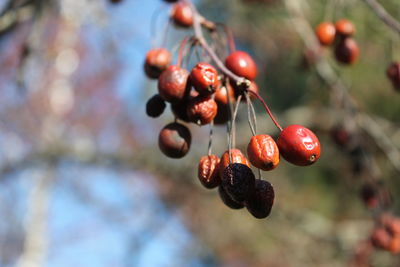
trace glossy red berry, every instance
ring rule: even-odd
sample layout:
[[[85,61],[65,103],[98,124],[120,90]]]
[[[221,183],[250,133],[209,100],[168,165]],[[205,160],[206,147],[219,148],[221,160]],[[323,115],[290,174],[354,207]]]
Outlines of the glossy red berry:
[[[356,62],[358,58],[359,54],[359,48],[357,43],[354,39],[350,37],[345,37],[347,38],[342,38],[336,45],[335,52],[335,56],[337,60],[341,63],[346,64],[352,64]]]
[[[227,193],[223,187],[223,186],[220,185],[218,188],[218,192],[221,199],[225,205],[232,209],[240,209],[244,207],[244,205],[242,202],[238,202],[232,199]]]
[[[257,74],[257,67],[255,62],[251,56],[247,53],[242,51],[236,51],[232,53],[226,58],[225,63],[226,67],[238,76],[243,77],[250,80],[254,80],[256,78]]]
[[[204,95],[209,94],[211,94],[215,92],[219,83],[218,78],[218,73],[216,69],[211,65],[207,63],[203,62],[200,62],[193,68],[190,74],[190,78],[191,82],[194,87],[199,93]]]
[[[167,156],[171,158],[181,158],[185,156],[188,152],[190,148],[191,142],[191,133],[187,127],[179,123],[174,122],[167,125],[162,129],[159,135],[159,147],[162,152]]]
[[[238,149],[231,149],[231,154],[232,162],[230,159],[229,154],[229,150],[225,151],[222,155],[221,157],[219,169],[221,177],[222,175],[224,170],[229,164],[234,163],[240,163],[250,167],[250,165],[247,159],[243,153]]]
[[[319,159],[321,150],[320,143],[318,139],[312,131],[300,125],[290,125],[281,132],[277,141],[278,148],[281,155],[289,162],[293,164],[301,166],[305,166],[310,165],[314,163]]]
[[[315,31],[317,38],[319,41],[321,45],[328,46],[332,44],[335,38],[336,32],[335,26],[333,23],[329,22],[322,22],[316,27]]]
[[[218,109],[216,102],[209,96],[200,96],[193,98],[188,104],[187,109],[187,113],[189,120],[198,124],[199,125],[204,125],[208,124],[212,122],[217,113],[217,107]]]
[[[216,155],[207,155],[202,157],[201,156],[198,167],[198,177],[202,185],[207,188],[210,189],[214,188],[220,185],[221,181],[218,169],[220,160]]]
[[[184,2],[179,2],[173,5],[171,17],[175,24],[182,27],[188,27],[192,26],[193,22],[193,13],[189,5]]]
[[[251,169],[246,165],[238,163],[234,163],[227,166],[224,170],[223,174],[221,178],[221,184],[228,195],[235,201],[241,203],[247,199],[248,199],[250,195],[254,194],[255,186],[255,177]]]
[[[346,19],[340,19],[342,20],[338,20],[335,24],[336,31],[338,35],[345,36],[345,37],[352,36],[355,32],[355,27],[353,23]]]
[[[256,167],[265,171],[269,171],[277,167],[279,163],[280,159],[279,151],[277,145],[271,136],[263,134],[265,135],[257,135],[252,137],[247,147],[247,153],[250,161],[252,165]]]
[[[398,90],[400,90],[400,63],[398,62],[392,62],[387,69],[386,73],[388,78],[389,78],[392,83],[394,88]]]
[[[151,49],[146,55],[144,67],[145,72],[148,77],[153,79],[157,79],[164,70],[170,65],[171,61],[171,53],[167,50],[163,48],[157,48],[155,49]]]
[[[272,186],[269,182],[259,179],[255,179],[255,188],[254,193],[249,195],[245,202],[246,209],[256,218],[261,219],[268,217],[271,211],[274,201],[275,193],[274,195],[274,190]]]
[[[155,118],[160,116],[164,111],[166,107],[165,101],[163,99],[160,95],[157,94],[150,98],[146,104],[146,114],[150,117],[151,117]]]
[[[178,102],[184,98],[188,91],[188,82],[189,72],[185,69],[172,65],[174,66],[169,66],[166,70],[162,72],[159,78],[158,83],[158,90],[160,95],[165,101],[170,102]]]

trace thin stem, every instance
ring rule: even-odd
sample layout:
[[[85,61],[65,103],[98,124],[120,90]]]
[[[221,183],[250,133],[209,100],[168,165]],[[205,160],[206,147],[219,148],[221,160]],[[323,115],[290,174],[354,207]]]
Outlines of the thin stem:
[[[217,24],[222,26],[227,37],[229,48],[230,53],[234,52],[236,51],[236,47],[235,42],[233,36],[232,30],[225,24],[221,23]]]
[[[232,118],[231,119],[230,137],[229,154],[230,163],[232,163],[231,149],[236,146],[235,145],[236,137],[235,138],[236,127],[235,123],[238,111],[239,105],[241,101],[242,97],[242,95],[239,95],[236,102]]]
[[[246,101],[247,105],[248,121],[253,137],[254,136],[256,135],[256,117],[252,105],[249,94],[248,92],[245,92]]]
[[[386,10],[378,1],[374,0],[363,0],[383,22],[393,30],[400,34],[400,22],[390,15]]]
[[[213,123],[214,125],[213,120],[210,124],[209,140],[208,147],[208,155],[209,157],[212,153],[212,149],[213,141],[212,143],[213,133]]]
[[[183,53],[184,55],[184,49],[187,42],[189,38],[187,35],[181,42],[180,44],[178,57],[177,66],[180,67],[182,63]]]

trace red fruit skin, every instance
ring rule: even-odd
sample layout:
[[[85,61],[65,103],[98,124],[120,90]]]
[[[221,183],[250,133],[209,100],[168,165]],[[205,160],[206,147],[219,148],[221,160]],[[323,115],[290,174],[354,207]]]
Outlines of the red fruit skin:
[[[207,188],[210,189],[214,188],[220,185],[221,181],[218,170],[220,159],[215,155],[207,155],[202,157],[201,156],[198,167],[198,177],[202,185]]]
[[[353,23],[346,19],[340,19],[342,20],[338,20],[335,24],[335,26],[337,34],[338,34],[345,37],[352,36],[355,32],[355,27]]]
[[[301,166],[305,166],[310,165],[314,163],[318,160],[320,156],[321,148],[320,143],[318,139],[312,131],[300,125],[290,125],[281,132],[277,142],[278,147],[281,154],[287,161],[295,165]]]
[[[177,66],[169,66],[166,70],[162,72],[159,78],[158,83],[158,90],[160,95],[165,101],[170,102],[176,102],[180,101],[184,98],[187,93],[189,86],[188,79],[189,75],[188,71]]]
[[[206,95],[211,94],[215,92],[219,83],[218,78],[218,73],[216,69],[211,65],[207,63],[203,62],[200,62],[193,68],[190,74],[190,79],[192,84],[197,91],[201,94]]]
[[[335,38],[336,32],[335,26],[333,23],[329,22],[323,22],[316,26],[315,32],[318,40],[319,40],[320,44],[324,46],[328,46],[332,44]]]
[[[175,4],[174,5],[172,11],[171,17],[175,24],[182,27],[191,27],[193,24],[193,14],[191,9],[190,6],[183,2],[179,2]]]
[[[209,96],[200,96],[193,98],[189,103],[187,107],[187,113],[189,120],[198,124],[199,125],[205,125],[211,123],[215,117],[217,113],[217,103]]]
[[[255,190],[253,194],[251,194],[245,202],[246,209],[256,218],[261,219],[268,217],[271,211],[274,201],[275,196],[273,186],[269,182],[260,179],[256,179],[255,184]]]
[[[386,72],[387,76],[391,81],[393,85],[394,88],[400,91],[400,63],[398,62],[394,62],[390,64]]]
[[[231,163],[239,163],[247,165],[249,168],[250,166],[249,162],[243,153],[238,149],[231,149],[232,162],[230,162],[229,154],[229,150],[226,151],[222,154],[220,162],[219,167],[220,176],[222,177],[223,172],[226,167]]]
[[[191,133],[187,127],[179,123],[174,122],[167,125],[162,129],[159,135],[159,147],[162,152],[167,156],[171,158],[181,158],[185,156],[188,152],[190,148],[191,142]]]
[[[242,51],[236,51],[232,53],[226,58],[225,63],[226,67],[230,70],[235,74],[241,77],[243,77],[250,80],[254,80],[256,78],[257,74],[257,67],[255,62],[251,56],[247,53]]]
[[[216,91],[214,95],[214,100],[219,104],[221,104],[228,105],[229,101],[232,103],[234,103],[235,99],[235,94],[234,90],[230,84],[227,84],[229,85],[219,87]],[[229,100],[228,98],[229,96]]]
[[[335,56],[338,62],[345,64],[354,64],[357,60],[359,56],[359,48],[357,43],[354,39],[350,37],[345,37],[347,38],[342,38],[336,45],[335,52]]]
[[[279,150],[277,145],[271,136],[267,135],[257,135],[252,137],[247,147],[247,153],[250,161],[252,165],[256,167],[265,171],[271,170],[277,167],[279,163],[280,159]]]
[[[144,68],[146,75],[150,78],[155,79],[159,78],[159,77],[164,70],[167,69],[171,62],[171,57],[172,59],[171,53],[167,50],[163,48],[157,48],[155,49],[151,49],[151,50],[147,52],[145,60]]]

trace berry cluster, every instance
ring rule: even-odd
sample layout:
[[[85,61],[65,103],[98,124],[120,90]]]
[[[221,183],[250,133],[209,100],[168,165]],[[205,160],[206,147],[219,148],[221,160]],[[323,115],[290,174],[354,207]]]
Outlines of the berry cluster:
[[[400,218],[396,217],[391,214],[382,214],[379,218],[377,224],[373,230],[371,236],[371,241],[373,246],[378,249],[382,249],[391,252],[395,254],[400,254]]]
[[[352,64],[356,62],[358,58],[359,54],[359,48],[357,43],[352,36],[354,35],[355,31],[355,27],[353,23],[346,19],[341,19],[334,24],[330,22],[323,22],[318,25],[315,30],[316,35],[319,41],[322,46],[329,46],[334,45],[334,52],[336,60],[341,63],[346,64]]]
[[[247,208],[252,215],[257,218],[264,218],[269,215],[274,201],[274,189],[270,183],[261,179],[261,170],[268,171],[275,169],[279,164],[281,156],[289,162],[299,166],[305,166],[310,165],[317,161],[320,156],[320,144],[318,139],[312,131],[300,125],[291,125],[283,129],[273,116],[268,106],[258,93],[259,89],[254,80],[257,76],[257,65],[251,56],[246,52],[236,50],[229,30],[225,27],[224,37],[228,39],[229,47],[227,56],[218,55],[211,48],[199,32],[203,27],[218,35],[216,25],[200,16],[194,6],[188,1],[179,1],[172,6],[171,19],[178,27],[195,27],[194,35],[183,39],[181,43],[176,64],[172,64],[172,55],[166,48],[156,48],[149,51],[146,56],[144,70],[148,77],[152,79],[158,79],[158,93],[149,99],[146,105],[146,114],[151,117],[157,117],[161,115],[168,104],[175,117],[175,122],[170,123],[163,128],[159,135],[159,148],[167,156],[173,158],[182,158],[188,153],[191,143],[191,132],[183,123],[193,123],[201,126],[205,125],[226,124],[229,138],[227,150],[219,157],[211,153],[212,135],[210,139],[209,152],[200,159],[198,166],[198,179],[204,187],[210,189],[217,188],[221,199],[227,206],[233,209]],[[247,157],[238,149],[234,147],[234,127],[238,106],[244,98],[248,106],[250,127],[253,134],[247,146]],[[251,101],[259,98],[272,120],[280,131],[277,141],[267,134],[256,134],[255,114],[253,105]],[[185,53],[185,48],[189,43],[191,49],[198,46],[208,53],[210,58],[205,57],[198,61],[189,71],[181,65],[183,61],[187,62],[191,54]],[[254,176],[251,165],[259,170],[259,179]],[[224,62],[220,59],[224,57]]]

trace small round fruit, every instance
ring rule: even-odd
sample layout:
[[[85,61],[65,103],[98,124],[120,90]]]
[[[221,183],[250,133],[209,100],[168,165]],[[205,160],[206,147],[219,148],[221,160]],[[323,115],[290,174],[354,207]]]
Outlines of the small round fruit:
[[[247,147],[247,153],[250,161],[252,165],[256,167],[265,171],[269,171],[277,167],[280,160],[279,151],[278,147],[272,137],[268,135],[262,134],[264,135],[257,135],[252,137]]]
[[[191,27],[193,23],[193,13],[189,5],[184,2],[179,2],[173,5],[171,17],[175,24],[182,27]]]
[[[219,104],[229,105],[229,101],[232,103],[235,101],[235,93],[233,88],[229,83],[228,85],[219,87],[216,91],[214,95],[214,100]]]
[[[171,61],[171,53],[167,50],[163,48],[157,48],[155,49],[151,49],[146,55],[144,67],[145,72],[148,77],[153,79],[157,79],[164,70],[170,65]]]
[[[167,125],[162,129],[159,135],[159,141],[158,141],[160,149],[165,155],[171,158],[181,158],[185,156],[188,152],[190,148],[191,142],[191,133],[187,127],[179,123],[174,122]]]
[[[269,182],[259,179],[255,179],[255,189],[254,193],[249,196],[245,202],[246,209],[256,218],[261,219],[268,217],[271,211],[274,201],[275,196],[273,186]]]
[[[190,74],[190,79],[194,87],[199,93],[204,95],[211,94],[215,92],[219,83],[218,78],[218,73],[216,69],[211,65],[207,63],[203,62],[200,62],[193,68]]]
[[[219,186],[218,188],[218,192],[221,199],[225,205],[232,209],[240,209],[244,207],[244,205],[243,203],[237,202],[230,197],[226,192],[222,186]]]
[[[231,153],[232,161],[230,161],[229,152],[229,150],[225,151],[222,155],[221,157],[219,169],[221,177],[222,175],[224,170],[229,164],[233,163],[237,163],[244,164],[249,167],[250,167],[250,165],[247,159],[243,153],[238,149],[231,149]]]
[[[248,199],[250,195],[254,194],[255,186],[255,177],[251,169],[246,165],[238,163],[234,163],[227,166],[224,171],[221,180],[221,184],[228,195],[235,201],[241,203],[247,199]]]
[[[320,143],[318,139],[312,131],[300,125],[290,125],[281,132],[277,141],[277,145],[279,149],[280,154],[289,162],[296,165],[301,166],[305,166],[310,165],[314,163],[319,159],[321,150]]]
[[[146,106],[146,114],[150,117],[151,117],[155,118],[160,116],[164,111],[166,107],[165,101],[163,99],[159,94],[156,94],[147,101]]]
[[[250,80],[254,80],[256,78],[257,74],[257,68],[256,64],[253,59],[248,53],[241,51],[237,51],[233,52],[226,58],[225,63],[226,67],[230,70],[235,74],[241,77],[243,77]]]
[[[185,69],[172,65],[174,66],[169,66],[166,70],[162,72],[159,78],[158,83],[158,90],[160,95],[165,101],[170,102],[178,102],[184,98],[188,90],[188,82],[189,72]]]
[[[359,54],[359,48],[357,43],[354,39],[350,37],[345,37],[347,38],[343,38],[336,44],[335,51],[335,56],[337,60],[338,61],[344,64],[352,64],[356,62],[358,58]]]
[[[199,162],[198,169],[198,177],[202,185],[207,188],[210,189],[214,188],[220,185],[221,182],[218,170],[218,168],[220,160],[218,156],[214,155],[212,155],[202,156]]]
[[[387,69],[386,73],[388,78],[390,79],[395,89],[400,90],[400,63],[398,62],[392,62]]]
[[[337,34],[338,34],[345,37],[352,36],[355,32],[355,27],[353,23],[346,19],[340,19],[342,20],[338,20],[335,24],[335,26]]]
[[[204,125],[208,124],[212,122],[217,113],[217,107],[218,109],[216,102],[209,96],[199,96],[197,97],[192,99],[189,103],[187,107],[187,113],[189,120],[198,124],[199,125]]]
[[[315,28],[316,35],[321,45],[328,46],[332,44],[335,38],[336,32],[335,26],[333,23],[329,22],[322,22]]]

